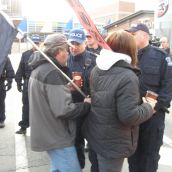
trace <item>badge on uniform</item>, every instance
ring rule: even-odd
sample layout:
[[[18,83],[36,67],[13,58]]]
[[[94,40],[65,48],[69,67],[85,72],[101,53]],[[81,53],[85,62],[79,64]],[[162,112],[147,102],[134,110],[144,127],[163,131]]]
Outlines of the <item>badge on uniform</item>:
[[[168,66],[172,66],[172,57],[168,56],[167,58],[166,56],[166,59]]]

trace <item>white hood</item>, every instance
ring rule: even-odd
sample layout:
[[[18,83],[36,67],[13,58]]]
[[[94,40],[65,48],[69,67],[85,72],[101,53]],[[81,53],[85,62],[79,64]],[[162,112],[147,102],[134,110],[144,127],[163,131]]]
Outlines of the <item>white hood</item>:
[[[98,68],[100,68],[102,70],[109,70],[111,67],[112,66],[117,62],[120,60],[124,60],[126,62],[130,64],[131,62],[131,57],[125,54],[119,53],[114,52],[110,50],[102,49],[100,53],[101,54],[97,56],[96,61]]]

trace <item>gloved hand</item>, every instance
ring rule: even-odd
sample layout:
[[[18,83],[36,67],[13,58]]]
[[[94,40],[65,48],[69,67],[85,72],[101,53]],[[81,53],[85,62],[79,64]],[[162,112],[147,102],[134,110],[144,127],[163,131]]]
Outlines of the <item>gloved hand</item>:
[[[167,113],[169,113],[168,107],[169,109],[170,105],[170,104],[167,103],[165,104],[161,102],[157,102],[157,104],[155,106],[155,110],[157,111],[161,110]]]
[[[19,92],[22,92],[23,90],[23,84],[21,83],[19,84],[17,84],[17,88]]]
[[[7,82],[5,85],[5,90],[8,91],[11,89],[12,85],[12,83],[11,82]]]

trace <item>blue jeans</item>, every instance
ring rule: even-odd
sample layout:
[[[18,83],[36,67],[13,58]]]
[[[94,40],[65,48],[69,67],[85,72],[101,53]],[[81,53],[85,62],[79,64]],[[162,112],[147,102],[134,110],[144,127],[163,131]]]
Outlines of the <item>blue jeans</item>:
[[[81,172],[81,170],[77,156],[76,150],[74,146],[70,146],[72,147],[69,147],[61,149],[55,149],[47,151],[48,154],[51,162],[51,172]]]

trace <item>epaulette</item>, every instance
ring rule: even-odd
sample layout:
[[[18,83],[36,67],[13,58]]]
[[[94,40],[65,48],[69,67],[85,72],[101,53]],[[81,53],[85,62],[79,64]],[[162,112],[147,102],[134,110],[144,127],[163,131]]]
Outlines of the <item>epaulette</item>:
[[[98,54],[91,52],[87,50],[87,51],[90,55],[91,56],[95,58],[99,55]]]
[[[150,45],[152,46],[150,47],[152,47],[157,51],[159,51],[162,55],[167,56],[167,53],[162,49],[158,47]]]

